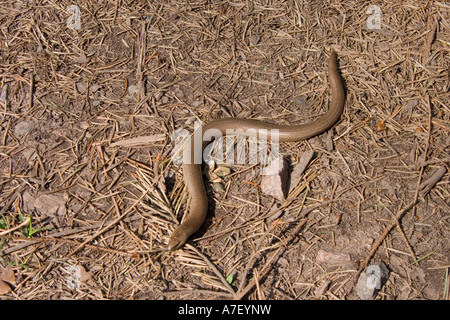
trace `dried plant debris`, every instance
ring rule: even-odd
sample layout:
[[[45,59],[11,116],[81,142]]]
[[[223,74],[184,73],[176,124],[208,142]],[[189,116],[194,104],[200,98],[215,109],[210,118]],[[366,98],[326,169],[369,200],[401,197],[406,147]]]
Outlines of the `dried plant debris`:
[[[0,265],[13,271],[15,280],[0,278],[1,299],[359,299],[355,289],[358,278],[374,261],[384,261],[392,273],[373,299],[449,299],[449,218],[450,108],[448,44],[449,9],[443,1],[411,1],[394,2],[340,1],[144,1],[6,1],[0,2]],[[191,134],[196,125],[225,117],[241,117],[288,125],[310,122],[329,109],[331,93],[326,71],[329,49],[335,49],[346,90],[345,111],[338,123],[324,134],[301,142],[279,144],[279,156],[289,158],[290,181],[279,200],[263,192],[261,185],[263,164],[248,161],[251,142],[244,140],[244,162],[217,164],[205,181],[210,207],[204,225],[194,234],[183,249],[171,254],[166,249],[169,237],[186,212],[188,198],[179,161],[173,156],[180,145],[173,133]],[[90,278],[82,278],[84,269]]]

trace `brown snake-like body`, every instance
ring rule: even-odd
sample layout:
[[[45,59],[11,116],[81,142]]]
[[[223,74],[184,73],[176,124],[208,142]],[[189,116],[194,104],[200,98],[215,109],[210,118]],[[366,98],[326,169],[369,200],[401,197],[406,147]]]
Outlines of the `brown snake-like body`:
[[[328,66],[329,79],[331,88],[332,96],[329,110],[316,120],[308,123],[292,126],[287,126],[274,124],[255,120],[239,118],[225,118],[212,121],[201,127],[202,134],[211,129],[219,130],[223,136],[227,130],[243,130],[249,132],[248,136],[258,136],[257,132],[260,130],[267,130],[267,138],[271,138],[271,130],[278,130],[278,138],[280,142],[298,141],[307,139],[323,132],[332,127],[339,119],[343,111],[345,100],[345,93],[342,81],[338,70],[336,53],[333,50],[330,55]],[[184,180],[187,186],[190,199],[190,206],[187,214],[183,221],[174,231],[170,238],[168,246],[169,250],[176,250],[182,247],[190,236],[199,229],[205,220],[208,208],[208,200],[206,191],[202,177],[201,164],[194,161],[194,139],[191,139],[190,157],[184,160],[183,167]],[[201,151],[212,141],[209,139],[202,143]]]

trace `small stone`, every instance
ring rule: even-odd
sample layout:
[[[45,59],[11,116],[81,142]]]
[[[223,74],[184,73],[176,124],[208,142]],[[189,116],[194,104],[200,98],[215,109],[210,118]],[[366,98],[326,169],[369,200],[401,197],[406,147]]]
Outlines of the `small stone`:
[[[88,62],[88,60],[87,56],[83,53],[81,53],[75,60],[76,63],[83,64]]]
[[[351,264],[351,258],[349,254],[341,253],[337,253],[325,251],[321,249],[320,249],[316,257],[316,262],[320,264],[325,264],[329,266],[340,266],[344,265]]]
[[[133,94],[137,93],[138,91],[138,87],[135,85],[130,85],[127,90],[128,90],[128,94],[132,95]]]
[[[85,81],[81,81],[76,83],[76,88],[78,92],[78,93],[83,94],[87,93],[86,92],[86,83]]]
[[[85,282],[91,279],[92,277],[92,273],[87,271],[86,270],[82,265],[78,265],[79,270],[80,274],[80,278],[81,282]]]
[[[33,197],[28,191],[23,194],[23,200],[25,208],[30,212],[35,211],[39,212],[45,216],[53,216],[66,214],[67,211],[66,206],[68,199],[68,194],[61,194],[41,195],[37,197]]]
[[[291,176],[291,180],[290,189],[289,191],[292,191],[298,184],[301,180],[301,178],[304,172],[315,155],[314,151],[305,151],[307,152],[303,152],[298,163],[294,166]]]
[[[361,274],[359,278],[355,287],[355,290],[360,299],[365,300],[371,300],[375,297],[377,293],[386,282],[389,276],[389,271],[387,267],[383,262],[379,262],[371,265],[366,268]]]
[[[380,42],[379,45],[380,50],[384,52],[385,51],[389,51],[390,49],[390,47],[389,42]]]
[[[100,88],[101,90],[102,86],[97,84],[93,84],[91,85],[90,85],[89,89],[89,93],[96,93]]]
[[[258,35],[255,34],[250,36],[249,41],[251,45],[256,45],[260,42],[261,38],[261,37],[262,36]]]
[[[89,122],[85,121],[81,121],[79,124],[79,125],[82,130],[86,130],[90,127]]]
[[[8,98],[7,96],[8,94],[8,83],[5,83],[2,88],[1,92],[0,93],[0,101],[3,102],[7,102]]]
[[[14,130],[14,134],[16,138],[20,139],[23,137],[33,129],[33,125],[31,123],[24,121],[17,123]]]
[[[194,108],[198,108],[202,103],[202,101],[198,100],[193,102],[192,101],[192,105]]]
[[[264,193],[272,196],[281,201],[285,200],[287,193],[288,171],[288,164],[285,158],[278,158],[273,160],[265,169],[265,175],[262,180],[261,185],[261,189]]]

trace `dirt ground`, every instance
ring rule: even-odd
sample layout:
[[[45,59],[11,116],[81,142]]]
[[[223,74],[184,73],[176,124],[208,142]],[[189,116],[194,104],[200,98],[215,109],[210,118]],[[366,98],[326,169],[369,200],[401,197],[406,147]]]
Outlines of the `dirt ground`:
[[[391,274],[374,299],[449,299],[450,239],[449,137],[450,4],[445,1],[377,1],[375,10],[365,1],[161,1],[76,1],[81,13],[79,29],[71,27],[77,12],[68,10],[73,1],[0,1],[0,298],[10,299],[358,299],[355,286],[359,273],[370,263],[385,262]],[[259,165],[220,165],[206,182],[211,207],[203,228],[192,237],[184,249],[171,254],[165,250],[170,234],[184,215],[188,195],[182,177],[182,168],[170,159],[175,143],[171,138],[175,129],[193,130],[195,120],[204,122],[229,116],[251,118],[287,125],[308,122],[327,110],[331,98],[327,74],[327,56],[332,48],[338,53],[339,67],[346,89],[346,107],[339,123],[326,133],[302,142],[281,144],[280,149],[294,171],[303,153],[311,150],[316,154],[299,181],[292,176],[290,197],[282,202],[262,193]]]

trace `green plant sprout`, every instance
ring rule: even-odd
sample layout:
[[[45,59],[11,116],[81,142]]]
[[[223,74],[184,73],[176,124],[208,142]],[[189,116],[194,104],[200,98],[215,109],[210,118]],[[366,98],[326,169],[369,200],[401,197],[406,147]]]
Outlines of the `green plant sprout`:
[[[42,231],[43,228],[34,229],[32,223],[32,219],[30,215],[28,226],[23,227],[22,230],[23,233],[25,237],[30,238],[35,234],[41,231]],[[20,209],[19,210],[19,218],[23,223],[25,220],[25,218],[22,213]]]

